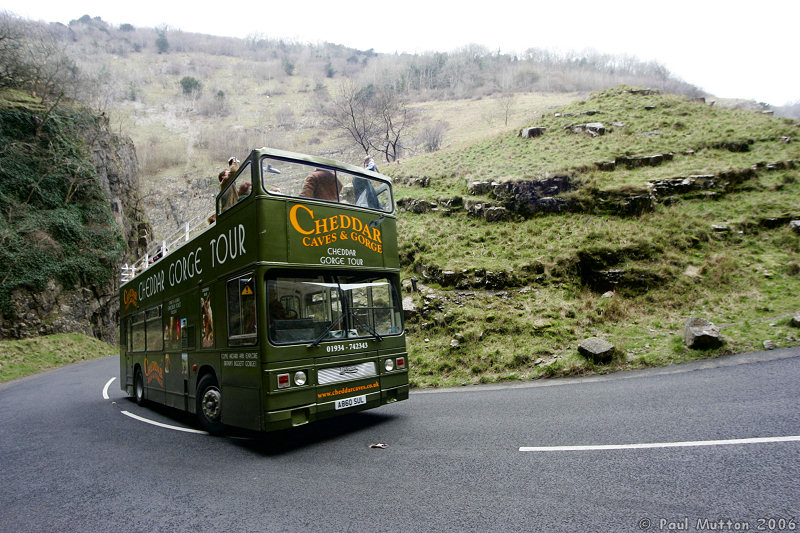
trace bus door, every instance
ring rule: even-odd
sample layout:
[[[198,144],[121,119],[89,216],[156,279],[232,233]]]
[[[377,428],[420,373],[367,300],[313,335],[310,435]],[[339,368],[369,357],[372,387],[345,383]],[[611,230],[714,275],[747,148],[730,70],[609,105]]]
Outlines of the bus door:
[[[144,314],[146,338],[146,352],[143,366],[144,384],[146,392],[145,397],[155,402],[163,403],[165,399],[164,364],[163,341],[162,306],[158,305],[145,310]]]
[[[179,296],[168,301],[164,309],[164,375],[166,402],[169,406],[184,410],[188,410],[188,355],[184,347],[187,343],[188,338],[184,338],[187,328],[188,317],[187,312],[188,306],[184,308],[186,296]]]
[[[219,326],[224,326],[225,337],[218,339],[220,343],[224,342],[225,346],[221,354],[221,383],[225,400],[222,412],[223,421],[227,424],[258,430],[260,424],[261,388],[262,375],[258,342],[257,319],[257,307],[258,297],[254,271],[250,271],[225,280],[225,322]]]

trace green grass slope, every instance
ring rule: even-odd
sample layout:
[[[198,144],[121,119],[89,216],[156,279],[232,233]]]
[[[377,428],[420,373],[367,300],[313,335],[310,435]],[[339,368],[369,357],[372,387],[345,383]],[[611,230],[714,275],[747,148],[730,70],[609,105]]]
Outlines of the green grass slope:
[[[425,289],[411,295],[418,312],[408,321],[414,385],[437,386],[601,372],[677,362],[763,348],[766,340],[779,347],[797,345],[800,332],[790,326],[791,317],[800,313],[800,239],[788,222],[800,218],[798,123],[760,113],[719,108],[679,97],[618,88],[601,92],[537,118],[531,125],[548,128],[542,137],[523,138],[512,132],[469,146],[414,158],[382,169],[400,184],[427,177],[429,186],[399,185],[395,195],[438,203],[440,207],[428,213],[403,213],[399,220],[404,277],[418,277]],[[498,203],[496,197],[469,195],[469,182],[533,180],[560,175],[568,176],[572,189],[559,195],[565,206],[559,213],[519,216],[499,223],[468,215],[466,209],[442,207],[441,198]],[[700,315],[720,326],[726,342],[722,348],[703,352],[686,349],[682,341],[684,321]],[[597,365],[577,354],[577,344],[591,335],[607,338],[618,351],[610,364]],[[601,121],[607,132],[597,136],[571,132],[571,125]],[[690,181],[694,186],[658,192],[650,184],[659,180]],[[628,197],[646,197],[647,208],[632,215],[622,207]],[[643,167],[625,161],[656,155]]]
[[[0,383],[8,381],[54,368],[86,360],[115,355],[119,352],[116,347],[97,339],[76,333],[50,335],[17,340],[0,340]]]

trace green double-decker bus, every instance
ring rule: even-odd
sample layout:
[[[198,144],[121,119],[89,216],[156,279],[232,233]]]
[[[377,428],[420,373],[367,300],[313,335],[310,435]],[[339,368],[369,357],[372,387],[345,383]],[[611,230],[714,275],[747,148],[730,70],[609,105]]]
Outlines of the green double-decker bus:
[[[266,432],[301,425],[316,420],[408,399],[408,359],[403,326],[395,213],[390,180],[377,173],[327,159],[264,148],[253,151],[222,184],[214,215],[204,215],[158,245],[132,265],[123,266],[120,294],[120,388],[140,403],[150,401],[194,413],[202,427],[215,434],[230,426]]]

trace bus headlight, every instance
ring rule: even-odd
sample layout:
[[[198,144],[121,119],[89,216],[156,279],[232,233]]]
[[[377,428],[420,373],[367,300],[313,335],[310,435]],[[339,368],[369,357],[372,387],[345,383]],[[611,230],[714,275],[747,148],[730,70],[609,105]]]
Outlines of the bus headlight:
[[[385,370],[388,372],[393,370],[394,368],[394,363],[392,359],[386,359],[384,363]]]
[[[306,384],[307,380],[307,376],[305,372],[303,371],[297,371],[294,375],[294,381],[295,385],[300,386],[302,386]]]

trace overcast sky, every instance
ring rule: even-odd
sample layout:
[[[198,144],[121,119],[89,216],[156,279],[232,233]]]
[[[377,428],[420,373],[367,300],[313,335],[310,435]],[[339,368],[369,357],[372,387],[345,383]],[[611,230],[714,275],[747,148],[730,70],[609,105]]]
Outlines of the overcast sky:
[[[713,0],[673,0],[666,2],[618,0],[492,0],[472,3],[429,0],[376,1],[318,0],[228,0],[213,2],[150,0],[3,0],[0,9],[31,19],[65,24],[86,14],[116,25],[128,23],[138,27],[167,26],[189,32],[244,37],[257,33],[270,38],[284,38],[306,43],[329,42],[382,53],[442,51],[446,53],[473,42],[501,52],[521,52],[529,48],[542,48],[560,52],[591,50],[603,53],[630,55],[644,61],[654,60],[664,65],[673,75],[718,97],[751,99],[776,105],[800,101],[800,70],[797,66],[799,48],[797,34],[800,12],[800,0],[741,2]]]

